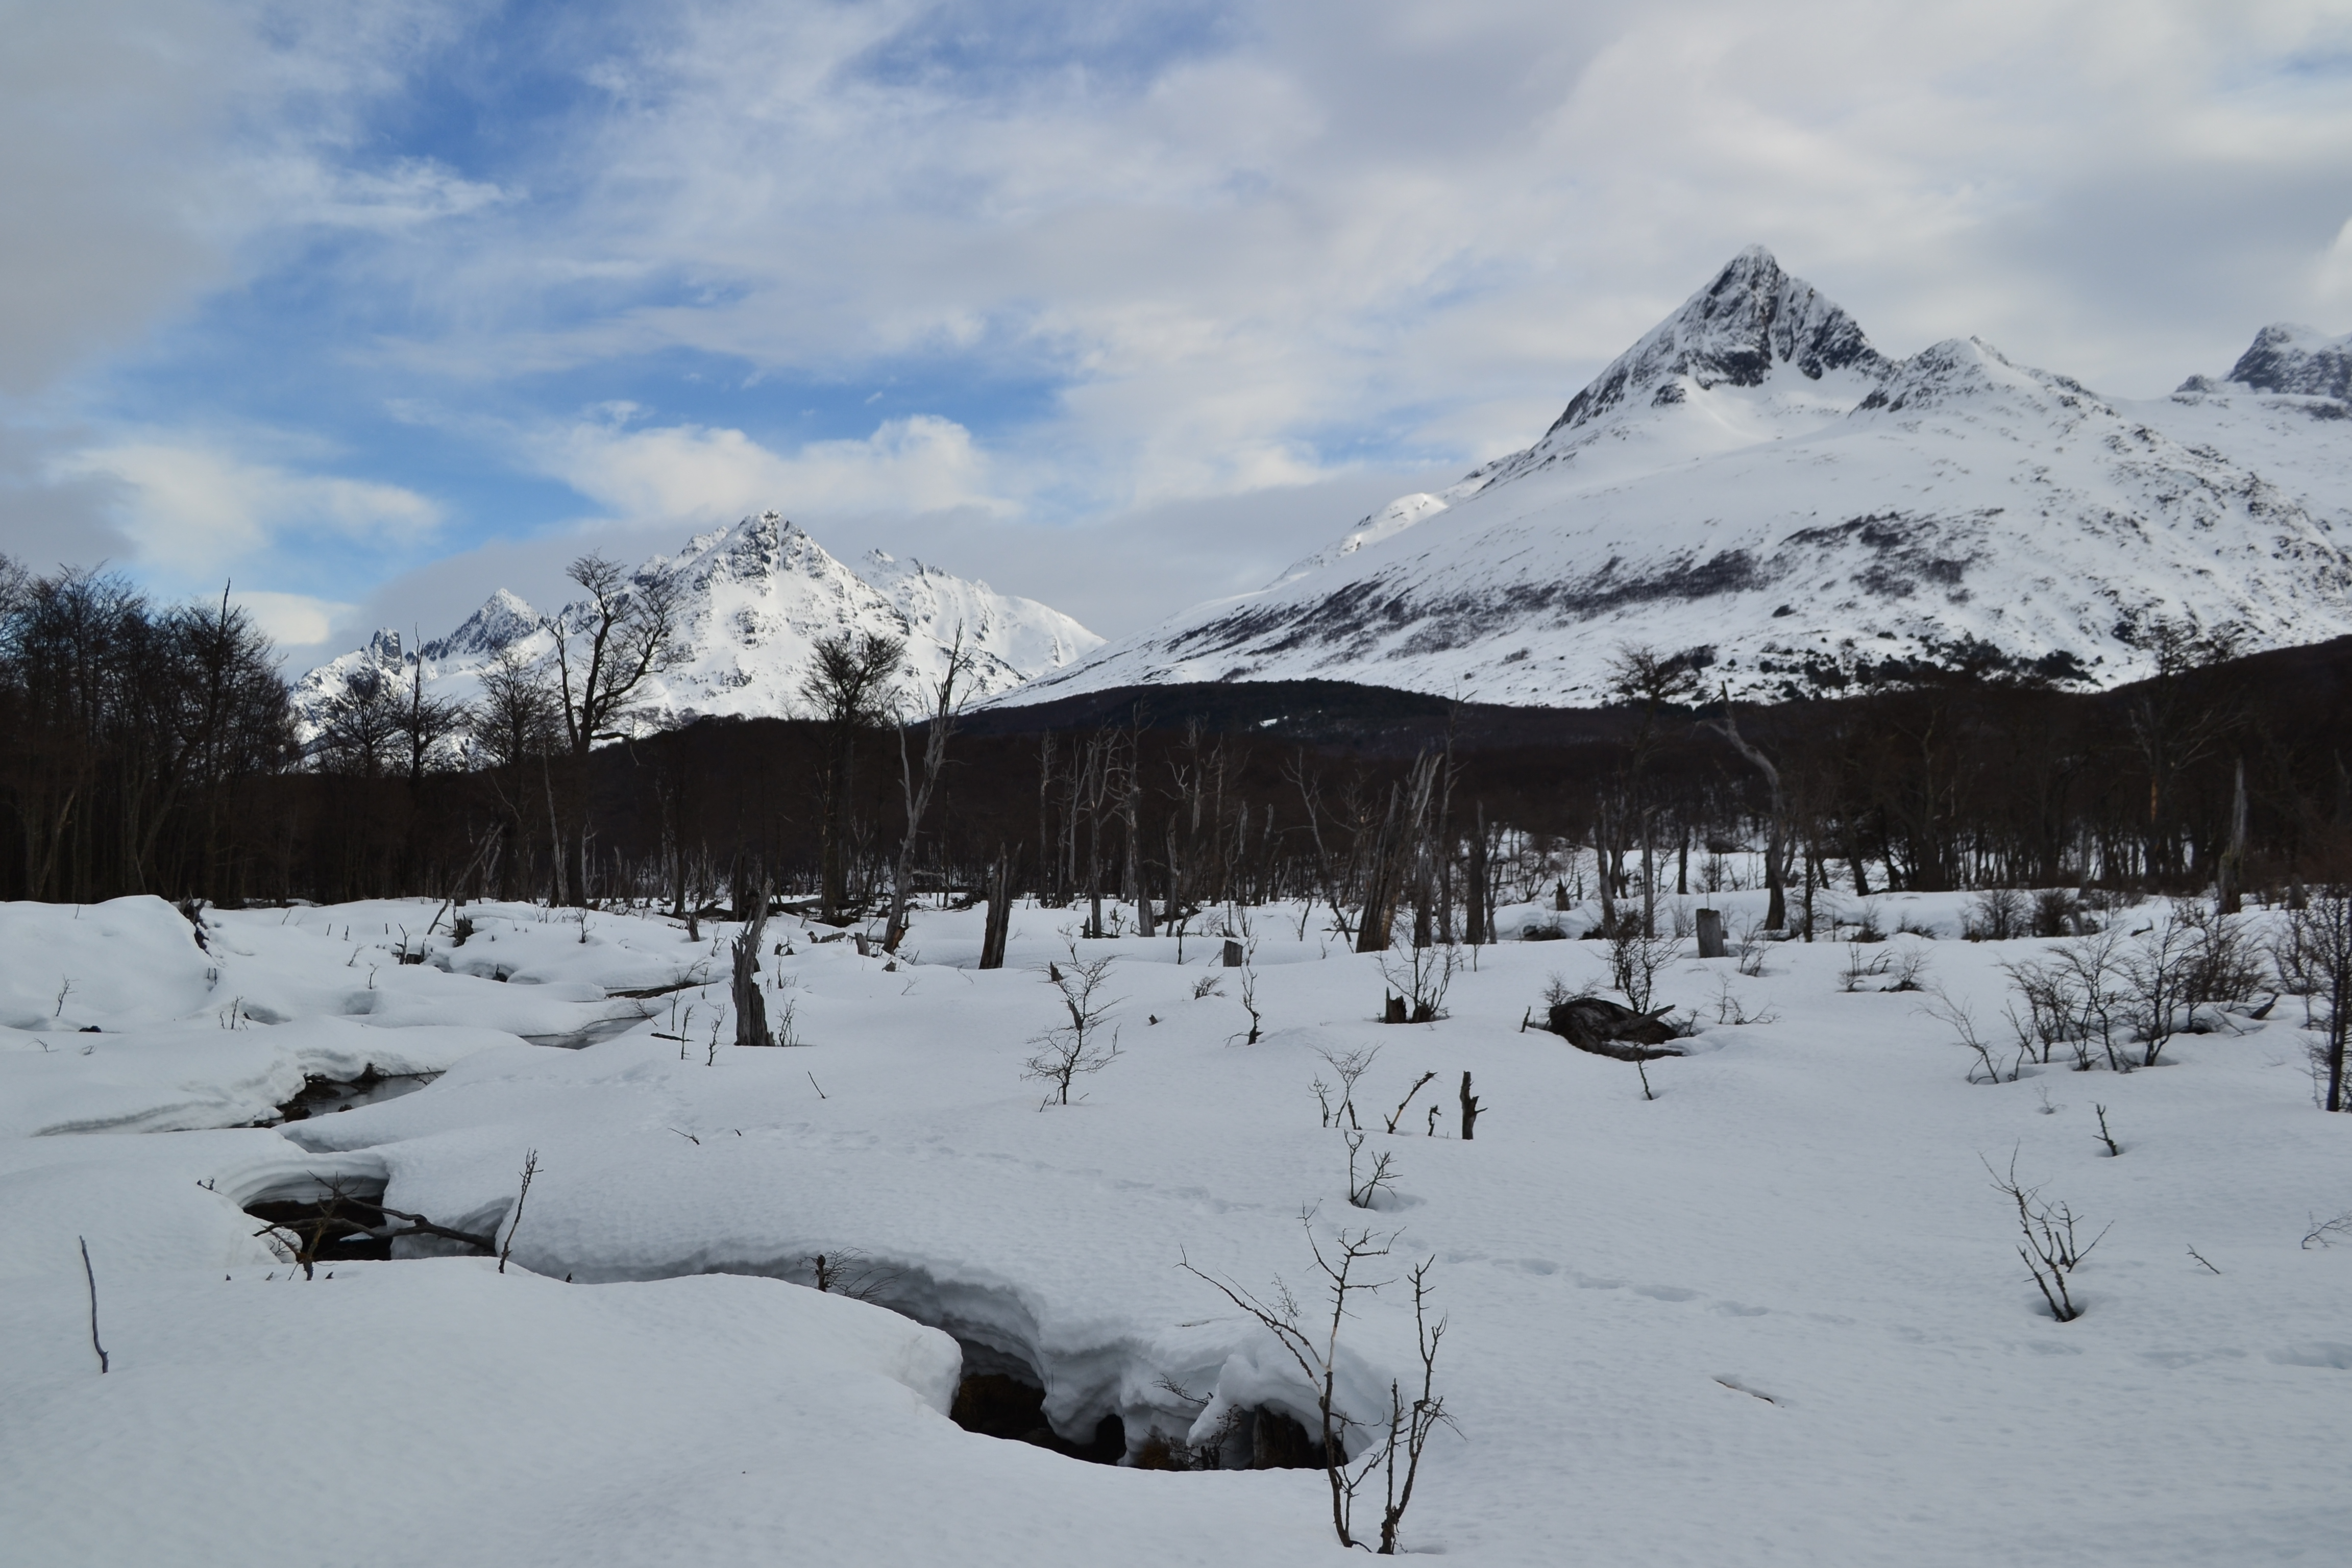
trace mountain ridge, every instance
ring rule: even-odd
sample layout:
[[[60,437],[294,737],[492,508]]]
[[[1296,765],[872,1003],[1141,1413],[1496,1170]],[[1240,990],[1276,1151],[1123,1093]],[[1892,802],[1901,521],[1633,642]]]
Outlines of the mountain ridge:
[[[2159,623],[2232,635],[2255,648],[2352,634],[2352,411],[2340,398],[2350,341],[2291,328],[2266,328],[2223,383],[2196,377],[2165,400],[2108,399],[2070,377],[2018,363],[1979,338],[1950,337],[1898,362],[1881,353],[1845,310],[1752,246],[1593,378],[1534,443],[1436,492],[1401,497],[1258,591],[1202,605],[994,700],[1038,702],[1087,689],[1213,680],[1344,679],[1504,702],[1572,705],[1601,700],[1609,654],[1629,642],[1686,657],[1715,684],[1762,697],[1834,689],[1890,664],[1976,660],[2105,687],[2144,671]]]
[[[845,630],[905,638],[908,666],[917,682],[935,682],[944,671],[949,644],[960,635],[972,659],[971,693],[986,698],[1073,660],[1104,640],[1058,610],[923,564],[869,551],[861,573],[840,561],[803,530],[772,510],[694,536],[675,554],[656,554],[629,575],[633,587],[665,579],[678,591],[677,629],[668,666],[649,677],[636,705],[640,728],[678,723],[707,716],[785,716],[819,639]],[[330,707],[368,674],[407,683],[421,669],[429,694],[463,700],[476,694],[482,673],[509,648],[533,664],[544,664],[553,650],[552,623],[580,616],[577,604],[547,616],[502,586],[451,632],[408,650],[396,630],[378,630],[363,647],[306,672],[294,686],[298,736],[307,743],[318,737]]]

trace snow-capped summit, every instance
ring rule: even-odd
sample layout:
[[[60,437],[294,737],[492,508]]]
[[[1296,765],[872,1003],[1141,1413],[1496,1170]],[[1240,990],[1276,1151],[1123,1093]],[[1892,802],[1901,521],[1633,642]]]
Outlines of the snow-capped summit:
[[[1690,389],[1712,390],[1717,384],[1755,388],[1786,369],[1819,383],[1831,371],[1853,370],[1864,375],[1880,375],[1889,365],[1849,315],[1810,285],[1785,273],[1770,252],[1759,246],[1742,250],[1714,279],[1574,396],[1547,436],[1590,423],[1635,394],[1647,394],[1653,403],[1679,403]]]
[[[1751,247],[1592,380],[1537,442],[1437,493],[1403,496],[1255,593],[1201,605],[1000,700],[1020,703],[1134,683],[1336,678],[1504,702],[1578,705],[1604,699],[1610,657],[1627,643],[1690,656],[1715,683],[1763,697],[1834,689],[1878,668],[1965,658],[2105,685],[2143,673],[2148,628],[2159,618],[2238,631],[2250,647],[2296,645],[2352,632],[2352,408],[2344,401],[2352,342],[2297,328],[2266,328],[2222,383],[2198,377],[2168,399],[2126,402],[2012,361],[1978,338],[1948,339],[1898,362],[1879,351],[1845,310]]]
[[[782,716],[791,712],[817,641],[845,630],[903,637],[913,683],[936,682],[957,637],[975,657],[971,695],[998,694],[1037,674],[1065,667],[1103,641],[1074,620],[1036,602],[994,592],[985,584],[874,552],[856,573],[798,527],[772,510],[694,537],[676,555],[652,557],[631,575],[635,585],[666,580],[677,589],[676,628],[668,666],[647,681],[638,699],[645,723],[681,722],[703,715]],[[454,631],[407,653],[396,630],[378,631],[366,647],[310,671],[295,686],[299,729],[306,738],[316,734],[325,710],[365,669],[406,683],[421,664],[427,691],[461,700],[473,696],[484,670],[506,649],[534,664],[545,663],[554,648],[553,624],[578,625],[584,611],[577,605],[547,617],[502,588]]]

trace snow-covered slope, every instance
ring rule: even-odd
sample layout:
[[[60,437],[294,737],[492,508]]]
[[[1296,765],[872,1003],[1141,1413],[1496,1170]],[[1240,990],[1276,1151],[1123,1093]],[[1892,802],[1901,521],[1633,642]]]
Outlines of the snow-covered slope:
[[[1898,363],[1879,353],[1844,311],[1752,247],[1580,392],[1540,441],[1437,494],[1405,496],[1258,592],[1201,605],[999,700],[1022,703],[1135,683],[1331,678],[1533,705],[1588,703],[1602,694],[1608,658],[1626,643],[1695,654],[1736,691],[1775,695],[1834,687],[1886,661],[1989,657],[2105,686],[2145,672],[2147,634],[2158,617],[2239,631],[2251,647],[2304,644],[2352,631],[2352,411],[2345,402],[2352,342],[2293,328],[2267,328],[2223,383],[2195,378],[2168,400],[2108,399],[2065,377],[2016,364],[1978,339],[1951,339]]]
[[[697,537],[676,556],[656,556],[636,570],[637,583],[667,578],[679,588],[679,629],[669,667],[649,681],[640,700],[649,721],[681,721],[703,715],[781,716],[790,712],[816,641],[847,629],[904,637],[916,682],[936,680],[957,636],[977,655],[973,695],[991,695],[1069,664],[1104,640],[1051,607],[875,550],[853,571],[779,513],[769,512]],[[554,637],[531,605],[502,588],[453,632],[410,651],[395,630],[378,630],[368,646],[311,670],[296,686],[296,702],[305,737],[316,734],[323,710],[364,668],[405,684],[421,658],[427,691],[465,700],[474,694],[481,672],[509,647],[535,662],[550,657]],[[546,620],[581,619],[576,609]]]

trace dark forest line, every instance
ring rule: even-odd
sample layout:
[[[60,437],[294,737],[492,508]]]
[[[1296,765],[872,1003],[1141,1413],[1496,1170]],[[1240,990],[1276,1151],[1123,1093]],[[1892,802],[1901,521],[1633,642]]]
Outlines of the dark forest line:
[[[1160,917],[1214,902],[1308,897],[1374,925],[1403,909],[1451,933],[1482,925],[1509,868],[1517,894],[1590,851],[1581,894],[1638,900],[1706,885],[1710,858],[1746,849],[1792,901],[1820,887],[1849,894],[2007,886],[2237,890],[2344,879],[2352,864],[2352,639],[2236,658],[2224,643],[2165,633],[2153,679],[2105,692],[2074,692],[2002,669],[1903,669],[1837,699],[1727,706],[1676,659],[1621,649],[1617,704],[1596,710],[1499,708],[1338,681],[1160,687],[955,713],[912,839],[906,828],[933,731],[937,693],[897,692],[890,649],[842,645],[856,692],[803,691],[813,720],[713,720],[607,742],[629,696],[628,669],[514,672],[498,712],[427,712],[395,689],[309,748],[299,745],[268,644],[232,605],[155,607],[111,578],[15,574],[0,587],[0,898],[90,901],[137,891],[226,903],[418,894],[729,908],[761,881],[840,918],[880,910],[907,887],[1159,905]],[[657,670],[666,630],[620,586],[596,646]],[[488,738],[454,769],[435,742],[468,721]]]

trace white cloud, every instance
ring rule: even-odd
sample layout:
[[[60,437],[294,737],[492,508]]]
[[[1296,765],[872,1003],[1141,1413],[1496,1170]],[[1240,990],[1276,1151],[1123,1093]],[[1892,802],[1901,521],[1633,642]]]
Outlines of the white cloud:
[[[616,422],[584,423],[532,442],[540,467],[624,520],[729,520],[772,507],[797,515],[880,510],[918,513],[969,508],[1003,515],[1017,509],[991,487],[991,463],[962,426],[936,416],[917,416],[885,422],[867,438],[812,442],[787,455],[768,449],[739,430],[687,425],[630,429]]]
[[[2352,220],[2347,218],[2319,261],[2316,291],[2323,300],[2339,306],[2352,302]]]
[[[194,581],[226,571],[281,543],[398,543],[433,532],[442,521],[439,504],[406,488],[373,481],[309,473],[243,459],[207,446],[158,439],[123,442],[83,450],[58,461],[59,479],[104,478],[115,480],[114,521],[131,545],[138,566]]]
[[[290,155],[270,160],[261,172],[282,223],[304,223],[390,233],[442,219],[464,216],[518,197],[494,183],[467,180],[435,159],[403,159],[383,171],[344,169],[310,155]]]
[[[488,378],[687,347],[823,376],[907,355],[1011,369],[1065,389],[1049,415],[989,438],[1003,462],[1097,509],[1293,485],[1333,470],[1335,448],[1371,441],[1384,458],[1480,456],[1537,430],[1463,431],[1466,408],[1552,406],[1745,243],[1765,241],[1898,349],[1970,331],[2120,393],[2158,390],[2228,360],[2263,321],[2310,310],[2310,206],[2352,203],[2352,105],[2338,77],[2295,72],[2352,35],[2343,1],[1993,0],[1958,11],[1851,0],[1671,0],[1647,5],[1337,0],[1257,10],[1223,42],[1139,61],[1118,58],[1097,13],[1025,12],[1019,49],[959,65],[963,8],[702,4],[597,61],[612,111],[572,124],[534,185],[574,195],[504,207],[413,279],[448,331],[422,331],[403,345],[409,366]]]
[[[358,606],[297,594],[240,590],[231,593],[232,603],[248,613],[261,631],[281,648],[315,648],[326,644],[338,626]]]

